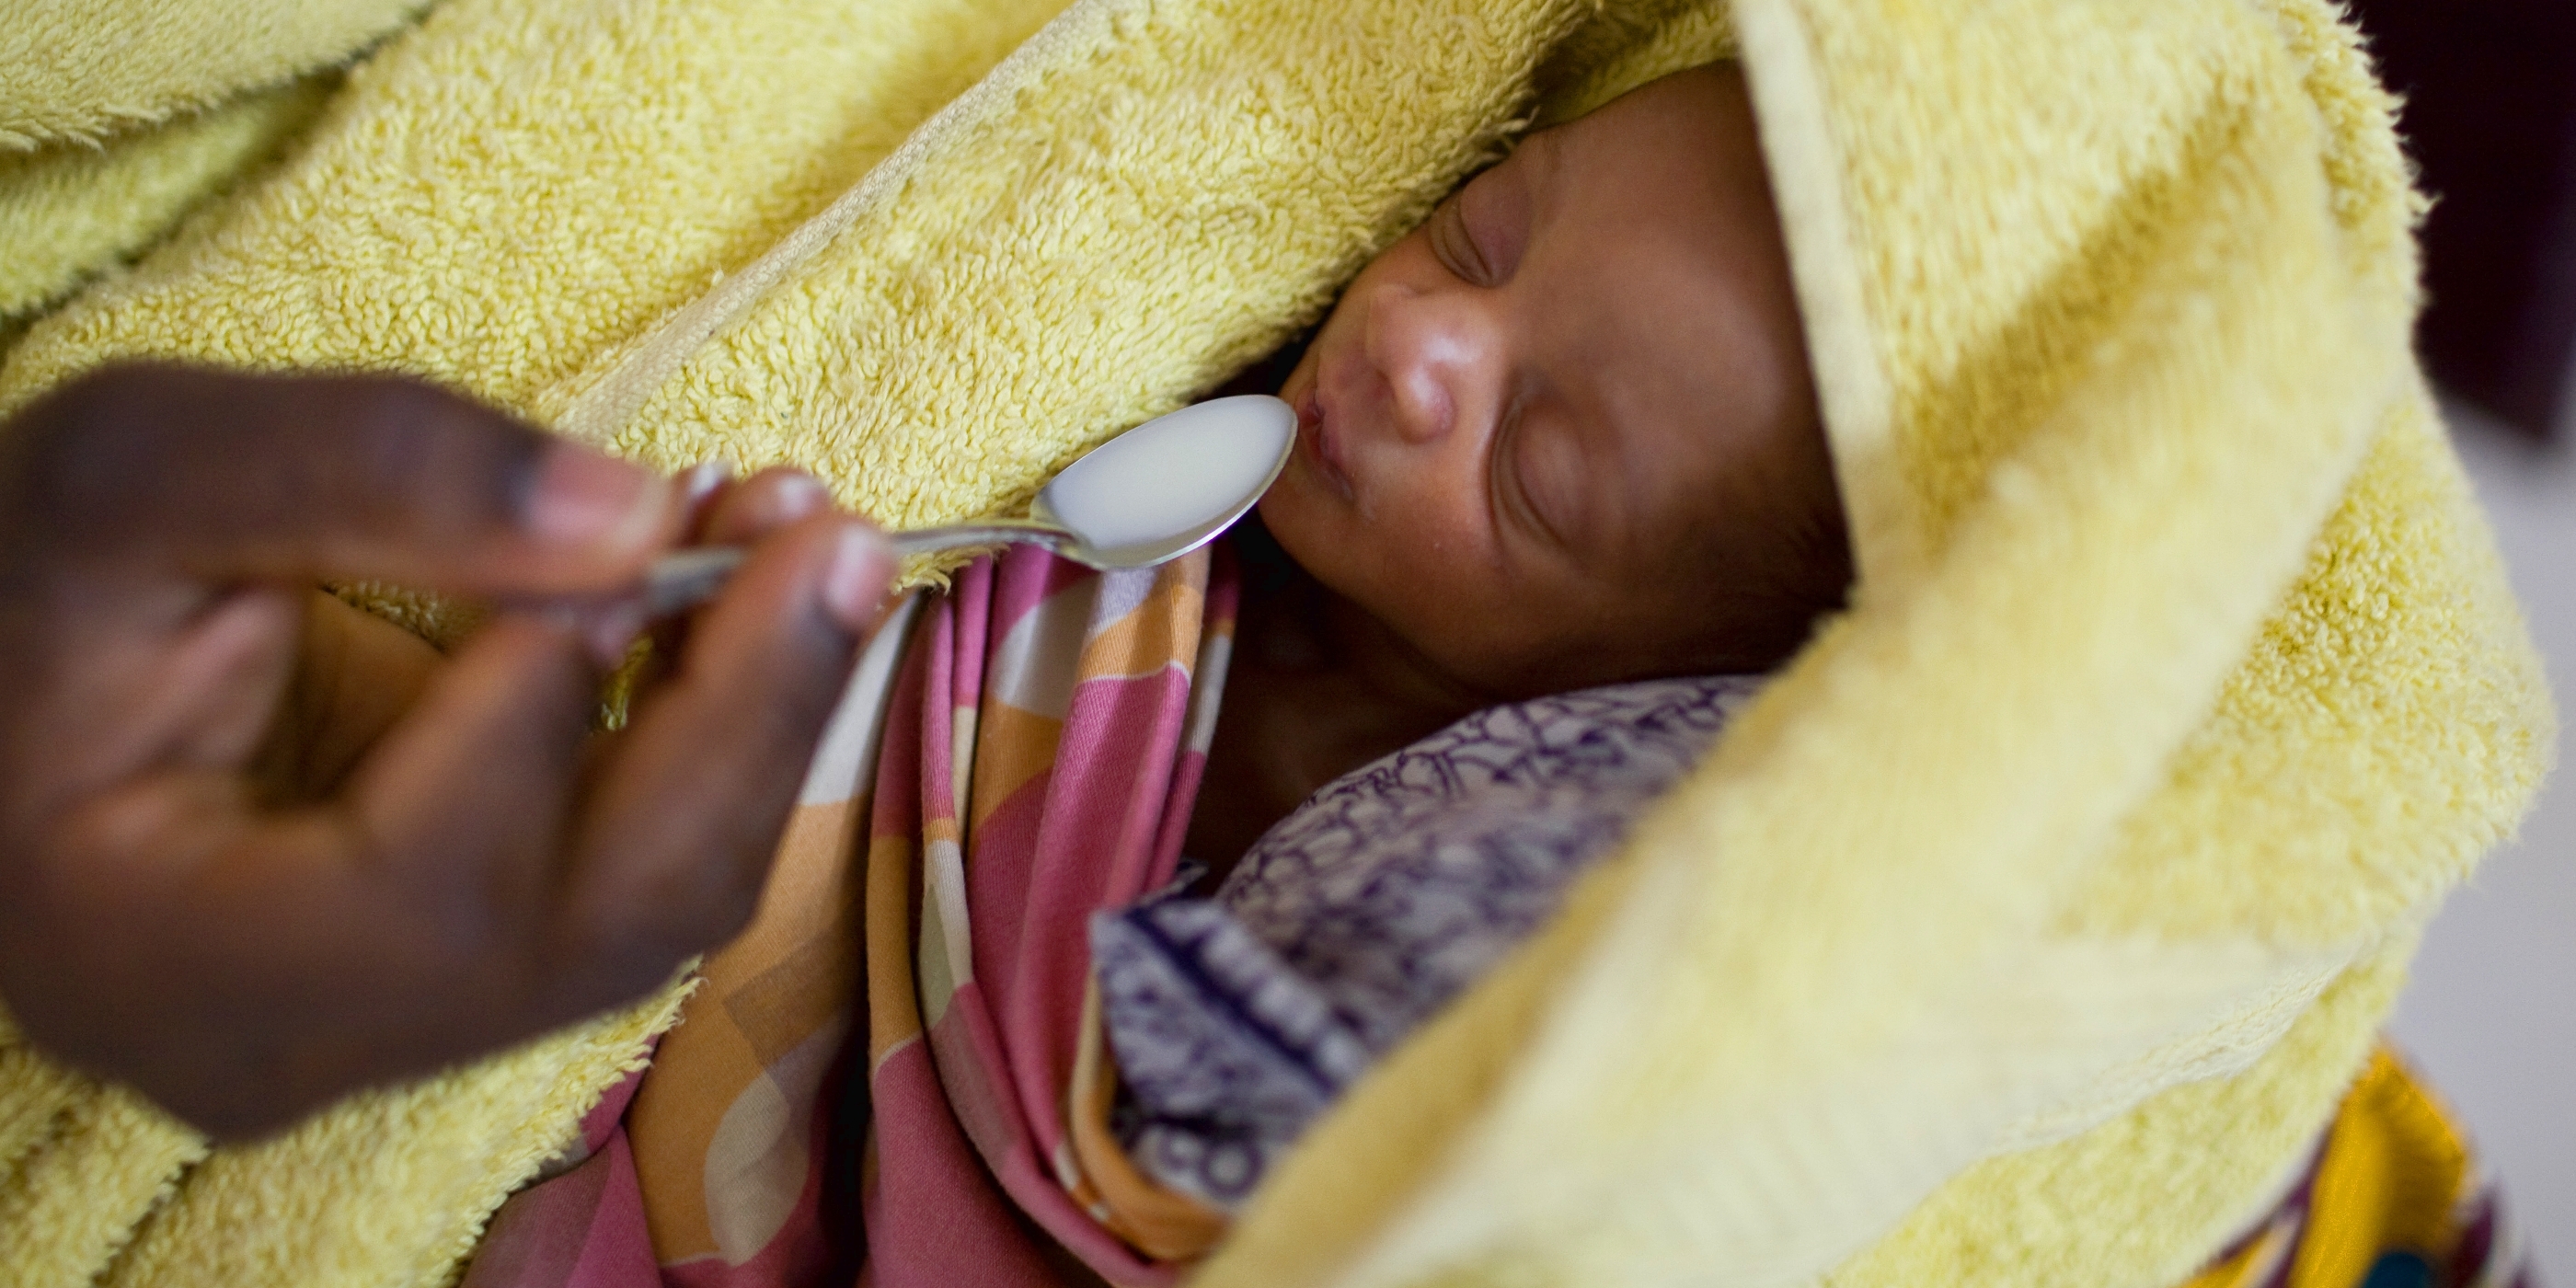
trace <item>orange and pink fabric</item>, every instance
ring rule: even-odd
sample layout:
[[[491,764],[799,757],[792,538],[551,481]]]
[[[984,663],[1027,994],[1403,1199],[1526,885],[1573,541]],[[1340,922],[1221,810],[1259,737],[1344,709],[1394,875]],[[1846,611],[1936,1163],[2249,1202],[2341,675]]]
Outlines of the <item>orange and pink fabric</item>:
[[[651,1061],[591,1112],[573,1155],[501,1208],[464,1279],[477,1288],[585,1288],[656,1283],[701,1288],[866,1282],[888,1288],[1025,1288],[1065,1282],[1068,1256],[1115,1284],[1169,1285],[1179,1266],[1137,1250],[1178,1220],[1183,1239],[1204,1243],[1208,1217],[1124,1167],[1103,1126],[1109,1090],[1088,990],[1087,914],[1131,902],[1173,881],[1232,641],[1237,581],[1227,552],[1202,552],[1153,570],[1103,574],[1025,548],[963,569],[948,592],[900,608],[861,664],[810,772],[753,927],[703,966],[703,980]]]

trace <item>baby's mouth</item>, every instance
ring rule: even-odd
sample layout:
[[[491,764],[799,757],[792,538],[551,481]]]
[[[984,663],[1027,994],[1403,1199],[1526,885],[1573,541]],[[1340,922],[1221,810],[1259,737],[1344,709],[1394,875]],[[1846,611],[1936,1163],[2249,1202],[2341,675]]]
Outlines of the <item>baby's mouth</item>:
[[[1310,386],[1295,404],[1298,421],[1298,449],[1312,467],[1347,501],[1354,493],[1349,476],[1320,398],[1320,380]]]

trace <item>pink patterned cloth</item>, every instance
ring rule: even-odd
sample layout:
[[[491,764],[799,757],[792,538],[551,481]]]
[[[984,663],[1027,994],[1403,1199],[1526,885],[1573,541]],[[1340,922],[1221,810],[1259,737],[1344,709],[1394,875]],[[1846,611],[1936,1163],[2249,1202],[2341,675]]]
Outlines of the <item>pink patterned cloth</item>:
[[[567,1159],[501,1207],[465,1276],[470,1288],[750,1288],[856,1282],[895,1288],[1034,1288],[1077,1280],[1075,1262],[1115,1284],[1160,1288],[1178,1273],[1111,1232],[1138,1194],[1123,1161],[1100,1154],[1097,1014],[1087,1011],[1089,914],[1126,905],[1173,880],[1231,646],[1236,589],[1229,555],[1203,553],[1145,572],[1102,574],[1024,548],[961,571],[950,593],[906,604],[867,653],[809,773],[753,926],[703,966],[701,983],[652,1060],[590,1115]]]

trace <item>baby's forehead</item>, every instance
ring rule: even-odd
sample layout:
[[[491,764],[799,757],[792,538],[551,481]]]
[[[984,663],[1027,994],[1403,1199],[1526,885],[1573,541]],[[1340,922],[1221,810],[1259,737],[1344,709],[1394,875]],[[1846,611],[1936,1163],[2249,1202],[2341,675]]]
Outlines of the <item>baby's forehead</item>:
[[[1525,338],[1537,366],[1559,374],[1573,393],[1568,410],[1599,422],[1605,444],[1629,462],[1623,486],[1656,517],[1741,510],[1725,496],[1778,467],[1780,457],[1806,448],[1796,437],[1819,434],[1786,249],[1739,79],[1699,69],[1647,87],[1526,143],[1543,162],[1530,175],[1546,186],[1529,261],[1540,300]]]
[[[1522,135],[1505,159],[1510,161],[1525,152],[1565,166],[1586,183],[1616,182],[1653,173],[1758,176],[1765,168],[1755,135],[1749,95],[1734,68],[1713,65],[1690,69],[1651,82],[1579,116]]]

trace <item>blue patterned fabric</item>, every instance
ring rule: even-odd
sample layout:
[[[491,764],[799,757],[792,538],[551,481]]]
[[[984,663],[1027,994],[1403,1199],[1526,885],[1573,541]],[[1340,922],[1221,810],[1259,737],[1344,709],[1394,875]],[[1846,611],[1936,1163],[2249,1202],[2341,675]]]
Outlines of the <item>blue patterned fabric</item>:
[[[1576,874],[1609,851],[1648,804],[1691,768],[1760,683],[1757,678],[1719,677],[1645,682],[1552,696],[1488,709],[1329,784],[1258,841],[1211,899],[1172,893],[1093,918],[1091,940],[1106,1025],[1123,1084],[1111,1125],[1140,1168],[1163,1184],[1229,1212],[1241,1207],[1277,1158],[1372,1063],[1551,917]]]

